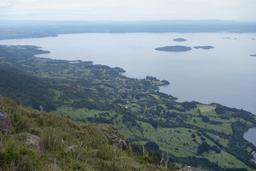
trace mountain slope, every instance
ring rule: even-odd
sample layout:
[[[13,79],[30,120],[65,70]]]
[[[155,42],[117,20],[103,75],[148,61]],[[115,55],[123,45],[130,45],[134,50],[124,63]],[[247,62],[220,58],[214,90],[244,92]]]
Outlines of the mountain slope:
[[[163,170],[167,170],[160,167],[148,164],[146,160],[129,152],[129,150],[123,151],[117,143],[115,147],[110,144],[107,135],[111,135],[117,139],[122,140],[122,136],[117,133],[113,127],[105,125],[92,125],[78,124],[67,119],[58,117],[53,114],[42,112],[27,108],[22,107],[17,105],[13,102],[5,98],[0,97],[0,170],[22,170],[26,171],[33,170],[86,170],[90,171],[97,170],[105,171],[124,170]]]

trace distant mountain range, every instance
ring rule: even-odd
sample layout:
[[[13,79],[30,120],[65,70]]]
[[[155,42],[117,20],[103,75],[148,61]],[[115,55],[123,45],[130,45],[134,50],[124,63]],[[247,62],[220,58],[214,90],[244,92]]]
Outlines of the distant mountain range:
[[[172,32],[185,33],[208,32],[221,32],[244,33],[256,33],[256,22],[246,22],[224,21],[215,20],[191,21],[132,21],[128,22],[114,21],[52,21],[20,21],[2,20],[0,23],[0,39],[28,38],[37,37],[57,36],[58,34],[77,33],[125,33],[148,32],[159,33]]]

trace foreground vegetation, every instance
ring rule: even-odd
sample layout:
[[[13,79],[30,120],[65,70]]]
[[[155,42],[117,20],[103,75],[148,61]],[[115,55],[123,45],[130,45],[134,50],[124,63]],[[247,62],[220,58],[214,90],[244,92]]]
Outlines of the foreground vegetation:
[[[54,171],[61,170],[86,170],[90,171],[97,170],[103,171],[140,170],[160,170],[169,170],[159,166],[149,164],[151,157],[149,156],[140,156],[136,155],[129,150],[128,145],[121,135],[119,135],[113,127],[106,125],[94,125],[78,124],[68,119],[58,117],[52,114],[18,106],[13,102],[5,98],[0,98],[0,110],[1,114],[0,129],[0,170],[6,171],[11,170],[29,171],[36,170],[50,170]],[[123,140],[123,144],[119,143]]]
[[[35,54],[48,53],[32,46],[0,46],[0,89],[1,95],[10,97],[20,104],[33,107],[33,108],[45,111],[52,111],[61,116],[70,118],[81,123],[111,124],[117,128],[125,136],[129,138],[129,142],[133,144],[137,144],[136,153],[141,154],[146,149],[162,160],[163,155],[173,164],[180,167],[184,164],[187,164],[211,170],[252,170],[255,166],[252,154],[256,149],[252,144],[243,139],[243,134],[247,129],[256,125],[256,119],[254,115],[246,111],[226,107],[219,104],[203,104],[196,102],[190,102],[178,103],[175,97],[158,92],[159,86],[168,84],[168,81],[161,81],[153,77],[148,77],[144,79],[136,79],[128,78],[123,75],[124,70],[120,68],[112,68],[102,65],[95,65],[90,62],[56,60],[34,57]]]

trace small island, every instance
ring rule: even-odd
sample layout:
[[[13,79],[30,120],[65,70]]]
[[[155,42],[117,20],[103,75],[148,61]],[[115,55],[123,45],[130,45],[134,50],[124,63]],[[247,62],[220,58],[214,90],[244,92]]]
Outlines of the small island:
[[[177,38],[173,39],[173,41],[178,42],[183,42],[187,41],[187,39],[181,38]]]
[[[222,39],[231,39],[231,37],[225,37]]]
[[[184,52],[192,50],[192,48],[187,46],[163,46],[165,47],[161,47],[154,49],[158,51],[175,52]]]
[[[193,48],[198,49],[200,49],[207,50],[215,48],[212,46],[196,46]]]
[[[249,56],[256,57],[256,54],[252,54]]]

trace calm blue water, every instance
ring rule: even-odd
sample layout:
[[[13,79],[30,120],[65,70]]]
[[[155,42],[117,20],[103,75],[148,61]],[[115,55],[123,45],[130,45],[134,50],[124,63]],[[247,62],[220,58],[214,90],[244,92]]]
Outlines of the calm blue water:
[[[255,145],[253,146],[256,146],[256,128],[253,128],[249,129],[246,133],[245,131],[244,137],[245,139]]]
[[[57,59],[66,59],[71,60],[78,59],[88,61],[94,61],[94,63],[122,67],[128,72],[125,74],[131,77],[143,78],[148,75],[155,76],[161,79],[165,79],[171,82],[171,86],[162,87],[161,91],[171,94],[179,98],[180,101],[189,101],[194,100],[206,103],[217,102],[231,107],[242,108],[252,112],[256,114],[256,58],[249,55],[256,54],[256,41],[252,38],[256,38],[256,34],[207,33],[185,34],[166,33],[162,34],[150,33],[107,34],[89,34],[69,34],[56,37],[26,39],[8,40],[0,41],[0,44],[21,45],[35,45],[40,46],[46,50],[51,50],[50,54],[40,55],[42,56]],[[182,53],[164,52],[155,51],[154,48],[169,45],[182,45],[191,46],[210,45],[215,47],[215,49],[207,50],[198,50],[194,49],[191,51]],[[172,39],[182,37],[189,40],[186,42],[173,42]],[[226,37],[232,37],[229,39],[223,39]]]

